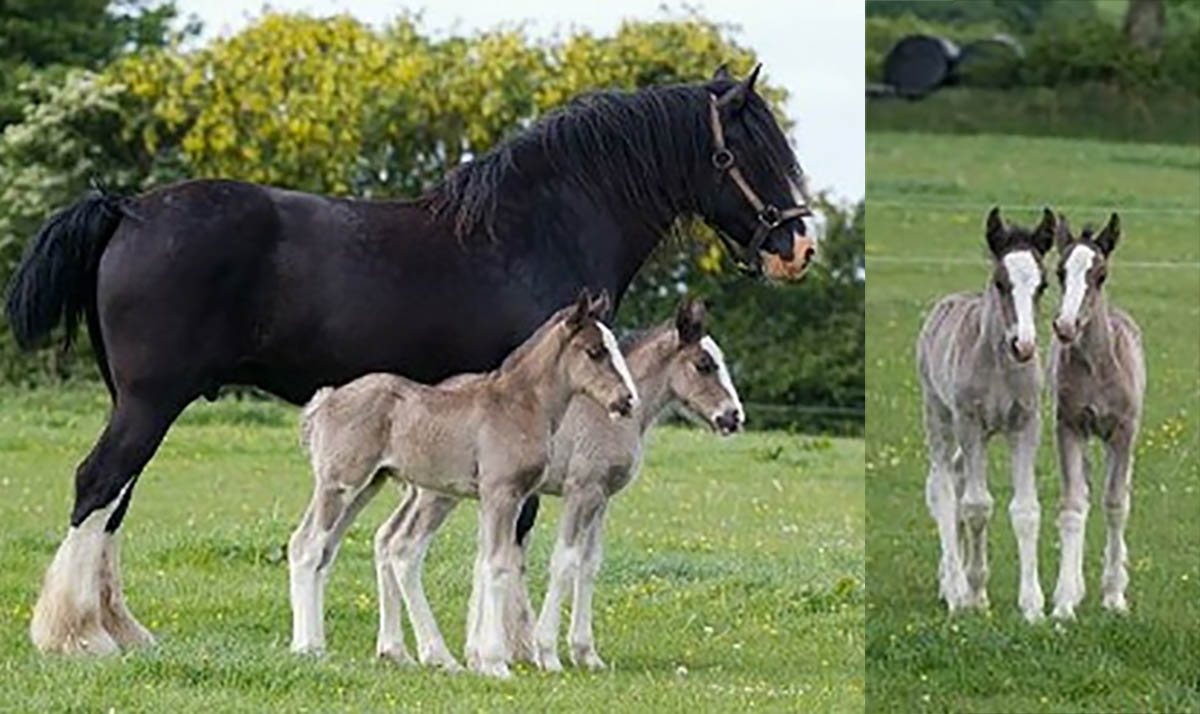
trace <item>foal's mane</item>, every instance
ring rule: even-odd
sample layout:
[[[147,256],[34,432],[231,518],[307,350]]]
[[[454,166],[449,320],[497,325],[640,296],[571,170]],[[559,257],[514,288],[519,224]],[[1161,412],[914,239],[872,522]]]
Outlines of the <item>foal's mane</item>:
[[[719,92],[734,86],[730,83],[681,84],[647,88],[633,92],[607,90],[581,95],[454,170],[424,197],[437,216],[453,216],[456,236],[464,237],[481,227],[494,239],[498,214],[534,210],[537,196],[527,190],[533,178],[552,175],[583,190],[597,200],[615,200],[649,221],[699,212],[703,186],[694,168],[707,160],[713,145],[708,110],[710,91]],[[766,103],[757,97],[745,103],[741,118],[750,139],[758,149],[738,158],[759,170],[787,176],[791,153],[785,142],[779,147],[779,131]]]

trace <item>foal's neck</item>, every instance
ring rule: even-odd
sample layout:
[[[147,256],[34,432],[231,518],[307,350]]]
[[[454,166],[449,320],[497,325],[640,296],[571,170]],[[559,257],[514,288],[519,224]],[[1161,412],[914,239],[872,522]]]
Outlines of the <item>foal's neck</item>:
[[[980,326],[977,346],[978,352],[990,355],[995,363],[1002,365],[1008,358],[1008,349],[1006,344],[1007,330],[1004,320],[1002,303],[990,283],[984,290],[982,297],[982,304],[980,312]]]
[[[1105,295],[1102,291],[1097,294],[1093,317],[1087,321],[1077,339],[1069,346],[1069,350],[1078,358],[1085,360],[1094,369],[1116,363],[1113,351],[1113,330],[1109,304]]]
[[[659,339],[671,339],[664,335],[666,329],[660,328],[630,347],[625,354],[626,361],[639,395],[639,400],[633,415],[633,420],[638,426],[640,432],[644,434],[673,400],[669,384],[670,376],[668,368],[671,355],[669,350],[662,349],[656,344]]]
[[[534,417],[551,432],[556,431],[573,393],[560,363],[561,354],[567,342],[567,330],[560,324],[554,324],[533,344],[519,348],[494,372],[494,381],[504,399],[513,403],[527,403]]]

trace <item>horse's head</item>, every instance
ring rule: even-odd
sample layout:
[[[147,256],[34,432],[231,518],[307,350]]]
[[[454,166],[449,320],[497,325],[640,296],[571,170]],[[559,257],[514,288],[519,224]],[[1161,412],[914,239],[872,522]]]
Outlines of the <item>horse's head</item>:
[[[993,263],[993,274],[989,290],[994,290],[998,298],[1005,327],[1005,344],[1017,362],[1026,362],[1036,354],[1036,336],[1035,321],[1036,305],[1046,285],[1042,257],[1050,248],[1054,238],[1056,223],[1054,213],[1045,207],[1041,222],[1033,231],[1003,222],[998,207],[994,207],[987,216],[985,232]]]
[[[722,66],[706,86],[709,96],[708,119],[711,148],[712,192],[704,216],[717,228],[730,252],[748,272],[762,273],[774,279],[800,280],[815,255],[815,242],[808,236],[803,217],[810,215],[805,179],[793,152],[767,104],[754,88],[761,65],[743,80],[734,80]]]
[[[675,320],[675,338],[668,367],[669,379],[668,383],[672,398],[680,404],[685,412],[709,425],[713,430],[722,435],[728,435],[740,430],[745,421],[745,415],[740,399],[731,379],[720,347],[706,332],[706,308],[701,300],[687,299],[679,306]]]
[[[1101,298],[1101,291],[1106,278],[1108,258],[1120,238],[1120,222],[1118,214],[1113,213],[1102,231],[1096,236],[1090,226],[1085,227],[1081,235],[1077,237],[1072,235],[1066,218],[1060,215],[1056,241],[1060,258],[1057,270],[1057,276],[1062,290],[1061,305],[1052,326],[1060,341],[1068,344],[1074,341],[1092,317]]]
[[[637,391],[615,337],[603,321],[611,305],[606,291],[593,299],[585,287],[574,306],[566,310],[562,321],[567,332],[567,343],[559,355],[572,392],[585,394],[607,409],[611,418],[630,416],[639,399]]]

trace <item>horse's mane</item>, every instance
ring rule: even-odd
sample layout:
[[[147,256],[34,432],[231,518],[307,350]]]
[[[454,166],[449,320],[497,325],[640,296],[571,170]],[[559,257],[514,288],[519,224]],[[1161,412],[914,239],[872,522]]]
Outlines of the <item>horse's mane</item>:
[[[462,238],[480,228],[494,237],[498,215],[533,210],[537,196],[527,188],[535,177],[553,175],[589,193],[598,200],[616,200],[636,214],[651,221],[700,211],[698,200],[704,193],[694,169],[711,151],[708,105],[710,85],[691,84],[654,87],[632,92],[607,90],[581,95],[471,161],[457,167],[425,196],[436,215],[453,217],[456,235]],[[791,153],[776,127],[766,103],[758,99],[746,102],[742,122],[758,150],[737,159],[760,164],[754,168],[786,177]],[[729,88],[716,83],[711,90],[720,91]]]

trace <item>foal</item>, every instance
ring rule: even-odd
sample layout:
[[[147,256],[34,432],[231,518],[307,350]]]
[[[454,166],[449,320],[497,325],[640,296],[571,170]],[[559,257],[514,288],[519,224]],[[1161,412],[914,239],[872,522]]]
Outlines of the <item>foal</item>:
[[[480,656],[475,669],[488,675],[508,676],[508,655],[500,611],[522,557],[513,537],[520,505],[538,486],[548,461],[551,438],[575,394],[587,395],[613,418],[630,416],[639,399],[613,335],[599,320],[608,308],[607,293],[593,301],[585,292],[574,306],[559,310],[493,372],[456,379],[451,385],[426,386],[391,374],[369,374],[334,390],[321,390],[304,410],[303,438],[310,452],[316,481],[312,501],[288,548],[293,612],[293,651],[310,651],[323,649],[322,599],[326,579],[340,541],[351,521],[387,478],[462,498],[480,499],[481,607]]]
[[[647,431],[666,408],[675,404],[722,435],[735,433],[744,423],[744,413],[718,344],[705,333],[706,312],[702,302],[688,300],[679,307],[675,319],[636,336],[625,347],[625,356],[641,399],[631,420],[611,421],[594,402],[574,398],[553,440],[552,456],[539,492],[565,498],[559,534],[550,565],[550,582],[532,644],[530,640],[532,620],[523,583],[515,580],[504,619],[510,647],[534,660],[543,670],[561,670],[557,650],[561,601],[568,588],[573,595],[570,637],[572,660],[578,666],[597,670],[605,665],[596,652],[592,627],[592,593],[601,558],[603,522],[608,501],[638,475]],[[419,488],[413,491],[376,534],[379,578],[394,577],[398,587],[380,585],[380,593],[399,588],[408,607],[422,662],[454,666],[420,589],[420,566],[433,534],[457,503],[457,498]],[[470,664],[480,655],[479,570],[477,566],[468,621],[467,659]],[[381,602],[380,652],[403,642],[398,608]],[[523,557],[528,540],[521,543]]]
[[[993,208],[986,219],[986,237],[992,260],[992,276],[982,294],[952,294],[938,303],[926,320],[916,346],[918,370],[924,396],[924,417],[930,465],[926,488],[926,503],[938,526],[942,551],[939,567],[939,593],[952,612],[970,607],[987,608],[987,526],[994,502],[987,488],[987,441],[996,432],[1006,433],[1011,445],[1014,495],[1009,511],[1018,546],[1021,572],[1018,604],[1026,620],[1033,622],[1043,618],[1044,597],[1037,576],[1037,541],[1040,513],[1035,487],[1034,461],[1040,434],[1039,396],[1040,380],[1036,350],[1035,305],[1045,286],[1041,259],[1054,242],[1055,214],[1045,208],[1040,224],[1032,231],[1003,223],[998,208]]]
[[[1106,276],[1108,259],[1120,236],[1119,217],[1115,212],[1097,237],[1089,227],[1076,239],[1061,216],[1057,242],[1060,261],[1057,274],[1063,290],[1062,304],[1053,326],[1058,339],[1051,349],[1050,379],[1056,398],[1056,431],[1063,487],[1059,524],[1061,551],[1060,573],[1054,596],[1053,617],[1070,619],[1084,595],[1083,554],[1084,533],[1089,503],[1089,465],[1086,452],[1088,438],[1094,434],[1104,442],[1107,464],[1104,497],[1107,533],[1102,582],[1104,608],[1119,612],[1126,612],[1127,558],[1124,532],[1129,510],[1134,445],[1140,422],[1145,388],[1145,370],[1140,331],[1136,323],[1124,312],[1108,304],[1102,289]]]

